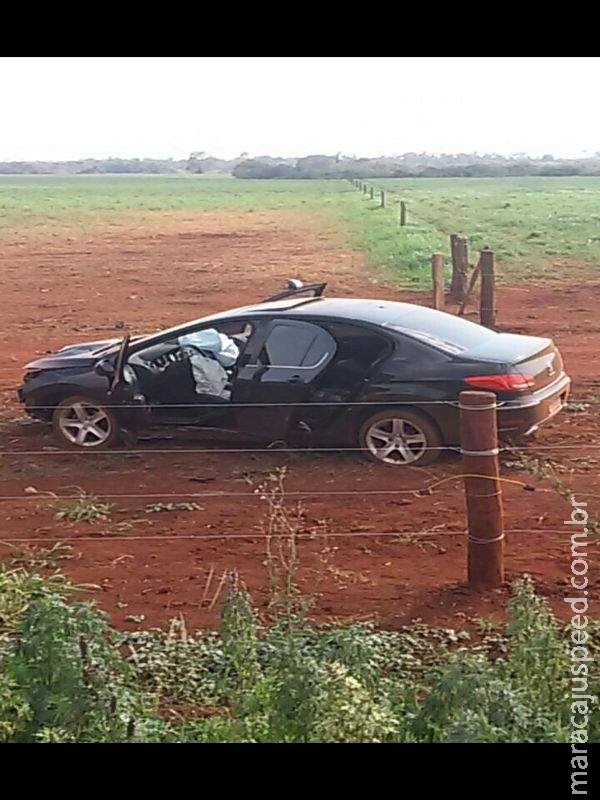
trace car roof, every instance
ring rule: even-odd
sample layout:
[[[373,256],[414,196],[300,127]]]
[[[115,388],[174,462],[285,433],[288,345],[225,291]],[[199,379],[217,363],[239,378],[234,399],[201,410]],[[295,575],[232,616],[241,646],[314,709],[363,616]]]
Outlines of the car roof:
[[[227,310],[193,320],[188,321],[143,337],[145,340],[208,323],[222,321],[235,317],[270,315],[281,313],[286,316],[334,317],[377,324],[381,325],[399,318],[420,307],[412,304],[392,301],[356,298],[301,298],[296,297],[273,301],[268,301]]]
[[[135,343],[138,347],[158,337],[162,339],[172,334],[177,336],[198,326],[247,317],[271,316],[294,319],[332,319],[378,326],[391,331],[400,332],[423,340],[431,346],[455,353],[465,349],[465,340],[472,341],[476,334],[480,339],[484,332],[489,336],[495,336],[493,332],[465,319],[423,306],[399,301],[357,298],[329,298],[325,297],[307,298],[294,297],[235,308],[187,322],[166,330],[159,331]],[[453,333],[460,334],[461,347],[455,347]]]
[[[286,315],[297,317],[334,317],[377,324],[381,325],[391,321],[395,321],[421,307],[413,304],[394,301],[357,298],[294,298],[245,306],[206,317],[202,321],[218,320],[234,316],[242,316],[267,313],[274,314],[281,312]]]

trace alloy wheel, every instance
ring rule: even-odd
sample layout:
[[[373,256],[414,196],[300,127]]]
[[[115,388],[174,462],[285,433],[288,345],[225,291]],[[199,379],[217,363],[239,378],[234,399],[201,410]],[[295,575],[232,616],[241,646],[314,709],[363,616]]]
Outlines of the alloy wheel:
[[[58,422],[58,426],[65,439],[72,444],[81,447],[97,447],[105,443],[110,437],[112,433],[112,423],[107,413],[99,406],[81,401],[77,401],[70,405],[63,407]]]
[[[395,416],[388,419],[381,419],[374,423],[367,431],[365,437],[365,444],[370,453],[381,462],[389,464],[404,465],[417,461],[427,449],[427,437],[425,433],[414,421]]]

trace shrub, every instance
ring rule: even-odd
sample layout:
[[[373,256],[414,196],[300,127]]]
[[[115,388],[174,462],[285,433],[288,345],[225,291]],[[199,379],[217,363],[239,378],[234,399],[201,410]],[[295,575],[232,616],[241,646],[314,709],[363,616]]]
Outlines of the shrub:
[[[527,578],[515,583],[508,609],[510,621],[474,644],[466,633],[415,626],[395,632],[381,632],[366,624],[339,627],[315,624],[293,604],[276,605],[270,624],[262,623],[244,586],[235,573],[228,576],[220,631],[188,633],[182,620],[173,621],[169,629],[121,634],[111,628],[106,617],[89,602],[73,599],[74,588],[57,574],[46,578],[23,568],[0,568],[0,742],[215,742],[523,742],[568,741],[570,728],[570,665],[566,634]],[[597,709],[590,715],[589,740],[600,740]],[[597,665],[590,679],[589,694],[597,695],[600,684]],[[599,625],[589,626],[594,655],[598,654]]]

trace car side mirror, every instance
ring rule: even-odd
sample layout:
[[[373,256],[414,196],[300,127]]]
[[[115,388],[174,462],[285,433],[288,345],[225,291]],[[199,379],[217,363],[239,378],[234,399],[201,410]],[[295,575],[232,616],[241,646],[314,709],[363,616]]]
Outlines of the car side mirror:
[[[111,360],[107,359],[101,359],[95,366],[95,372],[99,375],[108,378],[114,377],[115,373],[115,367]]]

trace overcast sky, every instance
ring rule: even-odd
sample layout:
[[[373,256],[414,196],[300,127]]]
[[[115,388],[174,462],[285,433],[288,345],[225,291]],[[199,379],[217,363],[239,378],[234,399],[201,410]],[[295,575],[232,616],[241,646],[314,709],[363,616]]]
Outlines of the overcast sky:
[[[242,153],[288,156],[322,153],[371,156],[412,151],[526,153],[537,155],[576,156],[600,150],[600,58],[338,58],[139,58],[42,58],[0,58],[0,160],[54,160],[115,157],[185,158],[197,149],[227,159]]]

